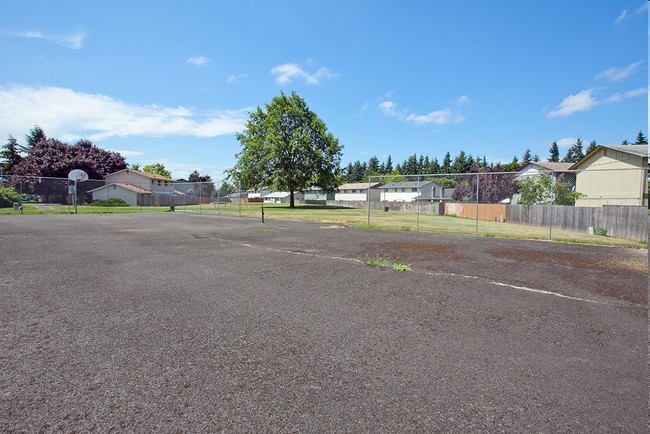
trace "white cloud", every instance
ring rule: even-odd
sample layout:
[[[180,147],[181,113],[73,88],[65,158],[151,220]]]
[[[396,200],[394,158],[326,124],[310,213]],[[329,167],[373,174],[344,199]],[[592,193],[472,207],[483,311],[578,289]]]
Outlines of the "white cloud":
[[[595,79],[602,79],[612,81],[620,81],[625,79],[635,72],[635,71],[644,61],[638,61],[624,67],[613,67],[596,75]]]
[[[436,110],[424,115],[411,114],[407,116],[406,121],[411,122],[418,124],[434,124],[441,125],[453,123],[458,123],[463,122],[464,118],[461,114],[453,112],[449,109],[444,109],[442,110]]]
[[[187,63],[190,64],[198,66],[202,66],[206,65],[209,61],[210,60],[206,57],[202,56],[195,56],[187,59]]]
[[[627,9],[623,9],[619,15],[615,20],[614,22],[616,25],[620,24],[626,20],[628,15]]]
[[[296,80],[304,80],[307,84],[316,85],[320,84],[323,80],[335,78],[340,75],[330,71],[325,67],[318,69],[315,73],[310,73],[297,64],[287,63],[286,64],[276,65],[271,69],[271,73],[276,76],[275,84],[284,85]]]
[[[46,34],[39,31],[13,32],[0,31],[0,35],[5,36],[32,39],[42,39],[74,50],[82,48],[83,42],[87,36],[87,33],[78,31],[68,34]]]
[[[644,95],[648,93],[648,88],[643,87],[624,92],[619,92],[604,98],[599,99],[596,97],[597,93],[597,89],[586,89],[574,95],[570,95],[564,99],[555,109],[548,113],[547,117],[551,118],[560,117],[566,117],[578,112],[587,111],[597,105],[607,104],[620,102],[624,100]]]
[[[565,117],[578,112],[590,110],[597,102],[594,96],[595,89],[586,89],[574,95],[570,95],[564,99],[555,109],[548,113],[548,118],[561,117]]]
[[[121,150],[110,150],[109,148],[110,151],[119,153],[122,156],[126,158],[131,157],[136,157],[144,155],[144,152],[139,151]]]
[[[385,116],[394,118],[402,121],[420,125],[425,124],[435,124],[440,125],[454,123],[459,123],[464,121],[464,116],[460,113],[447,108],[433,111],[423,115],[412,113],[408,113],[405,111],[397,108],[397,104],[392,101],[384,101],[379,104],[378,107]]]
[[[233,74],[229,76],[228,76],[226,80],[229,83],[235,83],[245,79],[249,77],[245,74]]]
[[[470,99],[468,96],[464,95],[463,95],[457,99],[455,103],[457,105],[466,105],[470,103]]]
[[[556,141],[558,147],[563,148],[567,148],[572,146],[576,143],[577,139],[578,138],[563,138]]]
[[[68,88],[16,86],[14,87],[0,87],[0,135],[6,137],[10,134],[18,134],[22,131],[29,131],[36,123],[50,136],[66,141],[72,141],[82,138],[99,141],[113,137],[146,136],[154,137],[173,136],[213,137],[232,134],[243,130],[248,116],[246,110],[203,111],[182,107],[162,107],[155,105],[135,105],[103,95],[81,93]]]

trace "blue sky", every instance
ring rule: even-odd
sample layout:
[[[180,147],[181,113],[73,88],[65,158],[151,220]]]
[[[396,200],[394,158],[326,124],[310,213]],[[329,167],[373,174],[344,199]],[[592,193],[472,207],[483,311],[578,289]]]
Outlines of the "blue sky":
[[[30,1],[0,0],[0,48],[4,65],[0,70],[0,135],[3,145],[10,133],[20,141],[36,123],[49,135],[70,143],[86,137],[102,148],[121,152],[129,164],[161,162],[177,177],[185,177],[195,169],[218,180],[240,149],[234,133],[243,130],[249,112],[283,92],[297,91],[343,145],[343,164],[376,156],[383,161],[390,154],[395,164],[415,153],[442,159],[446,152],[486,156],[489,161],[509,162],[515,154],[520,157],[526,148],[546,160],[551,142],[558,141],[562,154],[579,137],[587,144],[594,139],[600,144],[619,144],[624,138],[633,143],[639,130],[648,130],[648,3],[642,0],[502,1],[356,1],[352,0],[198,1]]]

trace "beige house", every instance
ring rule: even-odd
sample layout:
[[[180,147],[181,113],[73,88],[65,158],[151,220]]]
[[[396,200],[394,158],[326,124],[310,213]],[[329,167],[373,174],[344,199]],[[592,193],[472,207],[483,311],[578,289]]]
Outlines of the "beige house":
[[[368,190],[370,186],[370,201],[380,201],[380,191],[378,187],[382,184],[380,183],[347,183],[339,186],[338,190],[335,195],[335,200],[340,201],[368,201]]]
[[[173,204],[172,198],[182,194],[174,190],[174,184],[173,180],[160,175],[148,173],[130,169],[125,169],[105,176],[105,185],[101,187],[88,191],[92,196],[92,201],[101,200],[107,200],[111,198],[119,198],[123,200],[131,206],[165,206]]]
[[[576,191],[586,196],[576,200],[576,206],[589,207],[599,207],[603,205],[613,205],[648,206],[647,186],[648,170],[648,145],[629,145],[605,146],[601,145],[587,155],[583,159],[571,166],[570,170],[577,170],[576,183]]]

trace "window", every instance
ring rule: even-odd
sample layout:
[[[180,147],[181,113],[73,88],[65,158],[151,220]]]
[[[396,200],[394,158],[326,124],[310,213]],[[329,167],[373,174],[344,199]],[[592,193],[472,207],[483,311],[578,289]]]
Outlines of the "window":
[[[412,188],[412,192],[416,192],[419,190],[416,188]]]

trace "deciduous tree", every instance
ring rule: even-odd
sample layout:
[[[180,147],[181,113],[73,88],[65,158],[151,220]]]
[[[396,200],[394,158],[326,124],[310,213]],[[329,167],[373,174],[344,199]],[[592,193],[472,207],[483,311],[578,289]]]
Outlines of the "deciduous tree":
[[[266,187],[290,192],[290,207],[295,207],[294,192],[316,185],[326,191],[335,191],[340,182],[340,163],[342,147],[339,142],[327,129],[325,124],[307,105],[305,101],[294,92],[288,96],[283,93],[276,97],[263,109],[259,107],[249,115],[245,131],[236,135],[243,150],[236,156],[238,160],[232,172],[245,188]]]
[[[155,163],[147,165],[142,169],[142,171],[148,173],[155,174],[166,177],[167,178],[171,178],[171,172],[165,168],[165,166],[161,163]]]

